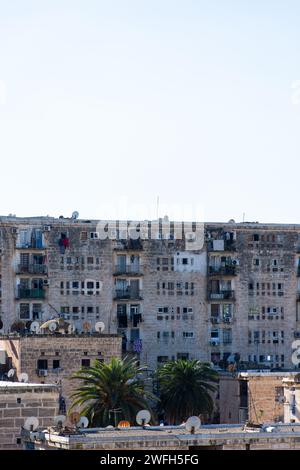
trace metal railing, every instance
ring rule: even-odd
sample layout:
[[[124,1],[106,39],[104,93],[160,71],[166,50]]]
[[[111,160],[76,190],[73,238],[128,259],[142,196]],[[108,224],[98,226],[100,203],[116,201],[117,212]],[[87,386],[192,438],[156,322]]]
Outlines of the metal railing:
[[[45,291],[42,289],[34,289],[20,288],[18,289],[18,293],[17,295],[19,299],[31,298],[34,299],[38,298],[39,299],[44,299],[45,297]]]
[[[232,290],[225,290],[223,291],[216,292],[210,291],[208,293],[208,299],[211,300],[225,300],[229,299],[234,300],[234,291]]]
[[[44,264],[31,264],[25,265],[19,264],[18,267],[18,273],[40,274],[46,274],[47,272],[47,266]]]
[[[137,275],[141,273],[141,269],[140,265],[118,265],[118,263],[115,267],[114,272],[115,275],[132,274]]]

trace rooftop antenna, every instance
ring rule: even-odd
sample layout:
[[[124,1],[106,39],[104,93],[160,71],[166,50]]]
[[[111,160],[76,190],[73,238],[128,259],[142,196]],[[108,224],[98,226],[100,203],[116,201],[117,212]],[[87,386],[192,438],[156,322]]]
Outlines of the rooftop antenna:
[[[39,333],[40,329],[40,325],[39,322],[35,321],[33,321],[30,326],[30,328],[31,332],[35,333]]]
[[[38,428],[39,424],[39,422],[38,418],[34,417],[29,417],[25,420],[24,427],[25,429],[29,431],[34,431]]]
[[[159,196],[157,196],[157,202],[156,213],[156,217],[158,221],[159,209]]]
[[[11,378],[14,376],[15,372],[15,370],[11,368],[8,372],[7,375],[10,379]]]
[[[75,325],[72,323],[70,323],[67,329],[68,333],[69,334],[70,334],[74,333],[75,329]]]
[[[245,212],[243,212],[243,224],[245,220]]]
[[[95,331],[101,333],[103,332],[105,328],[105,324],[104,323],[100,321],[101,322],[96,322],[95,327]]]
[[[191,434],[195,434],[195,430],[196,431],[200,428],[201,424],[200,418],[197,416],[191,416],[193,417],[189,417],[185,425],[186,430],[190,432]]]
[[[140,425],[144,427],[144,426],[150,422],[151,416],[150,412],[147,410],[141,410],[137,413],[136,418],[136,422]]]
[[[59,428],[62,428],[64,423],[66,420],[66,416],[64,415],[57,415],[54,419],[54,425]]]
[[[26,373],[21,373],[19,376],[18,381],[19,379],[19,382],[23,383],[27,383],[29,378],[28,379],[28,374]]]
[[[48,327],[49,331],[54,332],[57,328],[57,323],[55,322],[51,322]]]
[[[77,423],[76,427],[81,428],[87,428],[89,423],[89,421],[87,417],[85,416],[81,416],[78,422]]]

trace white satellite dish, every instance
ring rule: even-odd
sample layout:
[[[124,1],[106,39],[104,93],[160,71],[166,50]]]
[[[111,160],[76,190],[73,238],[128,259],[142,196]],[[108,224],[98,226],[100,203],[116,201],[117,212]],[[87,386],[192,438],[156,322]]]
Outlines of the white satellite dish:
[[[54,331],[57,329],[57,323],[53,322],[49,324],[48,329],[53,332]]]
[[[39,322],[35,321],[33,321],[30,326],[30,330],[35,333],[38,333],[40,329],[40,325]]]
[[[192,416],[191,418],[190,416],[186,422],[185,427],[187,430],[188,431],[192,433],[190,434],[193,434],[200,428],[201,424],[200,418],[197,416]]]
[[[70,323],[67,329],[69,335],[70,334],[74,333],[75,329],[75,325],[71,323],[71,325]]]
[[[98,321],[95,325],[95,331],[98,332],[103,332],[105,328],[105,324],[104,323],[100,321],[99,323]]]
[[[87,428],[89,423],[89,421],[87,417],[83,416],[82,415],[77,423],[77,427],[80,428]]]
[[[74,220],[78,219],[79,215],[79,212],[78,211],[74,211],[72,214],[72,219],[74,219]]]
[[[10,369],[8,372],[7,376],[10,378],[14,376],[15,372],[15,370],[14,369]]]
[[[150,422],[151,416],[150,412],[147,410],[142,410],[138,412],[136,416],[136,422],[140,425],[144,426]]]
[[[28,379],[28,374],[26,373],[21,373],[19,376],[18,380],[20,381],[18,382],[27,383],[29,378]]]
[[[62,427],[66,419],[66,416],[64,415],[59,415],[54,418],[54,425],[60,427]]]
[[[39,424],[39,422],[38,418],[34,417],[30,417],[26,419],[24,424],[24,428],[29,431],[34,431],[38,428]]]

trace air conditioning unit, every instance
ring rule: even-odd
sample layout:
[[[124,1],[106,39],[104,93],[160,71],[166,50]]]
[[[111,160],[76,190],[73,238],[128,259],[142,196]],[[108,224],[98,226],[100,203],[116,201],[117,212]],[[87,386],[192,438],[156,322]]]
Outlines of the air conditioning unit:
[[[237,266],[239,265],[239,260],[235,258],[233,259],[232,260],[232,265]]]
[[[49,286],[49,280],[48,279],[44,279],[43,281],[43,285],[45,286]]]
[[[219,339],[212,339],[211,341],[210,339],[210,344],[211,346],[215,346],[219,345]]]
[[[295,331],[294,334],[295,339],[296,338],[300,338],[300,331]]]
[[[40,369],[39,371],[38,369],[38,374],[40,377],[44,377],[48,375],[48,371],[45,369]]]
[[[226,323],[230,323],[231,322],[231,318],[224,318],[224,322]]]

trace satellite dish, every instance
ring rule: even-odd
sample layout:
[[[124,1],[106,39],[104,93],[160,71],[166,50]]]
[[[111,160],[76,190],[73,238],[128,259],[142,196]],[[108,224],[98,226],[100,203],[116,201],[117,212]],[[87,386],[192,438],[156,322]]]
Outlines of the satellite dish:
[[[77,423],[77,427],[80,428],[87,428],[89,423],[89,421],[87,417],[83,416],[82,415]]]
[[[66,416],[64,415],[59,415],[54,418],[54,425],[60,427],[62,427],[66,419]]]
[[[74,211],[72,214],[72,219],[74,219],[74,220],[78,219],[79,215],[79,212],[78,211]]]
[[[99,323],[98,321],[95,325],[95,331],[98,332],[103,332],[105,328],[105,324],[104,323],[100,321]]]
[[[38,418],[34,417],[30,417],[26,419],[24,424],[24,428],[29,431],[34,431],[38,428],[39,424],[39,422]]]
[[[136,422],[140,425],[144,426],[150,422],[151,416],[150,412],[147,410],[142,410],[138,412],[136,416]]]
[[[28,379],[28,374],[26,373],[21,373],[19,376],[18,380],[20,381],[18,382],[27,383],[29,378]]]
[[[90,331],[91,327],[91,324],[88,322],[84,322],[82,326],[83,326],[84,331],[86,332]]]
[[[59,318],[55,318],[50,320],[49,320],[44,323],[39,327],[42,329],[50,328],[48,327],[53,323],[59,323]]]
[[[112,425],[108,425],[105,429],[110,430],[114,430],[114,427]]]
[[[185,426],[187,430],[188,431],[192,433],[190,434],[193,434],[200,428],[201,424],[200,418],[197,416],[192,416],[191,418],[190,416],[186,422]]]
[[[39,322],[35,321],[33,321],[30,326],[30,330],[35,333],[38,333],[40,329],[40,325]]]
[[[79,413],[74,411],[74,412],[71,413],[69,417],[70,421],[73,425],[76,425],[78,422],[80,418],[80,414]]]
[[[57,329],[57,323],[55,322],[53,322],[49,324],[48,329],[53,332],[54,331]]]
[[[71,325],[70,323],[67,330],[68,332],[68,334],[70,334],[74,333],[75,329],[75,325],[71,323]]]
[[[15,372],[15,370],[14,369],[10,369],[8,372],[7,376],[10,378],[14,376]]]

